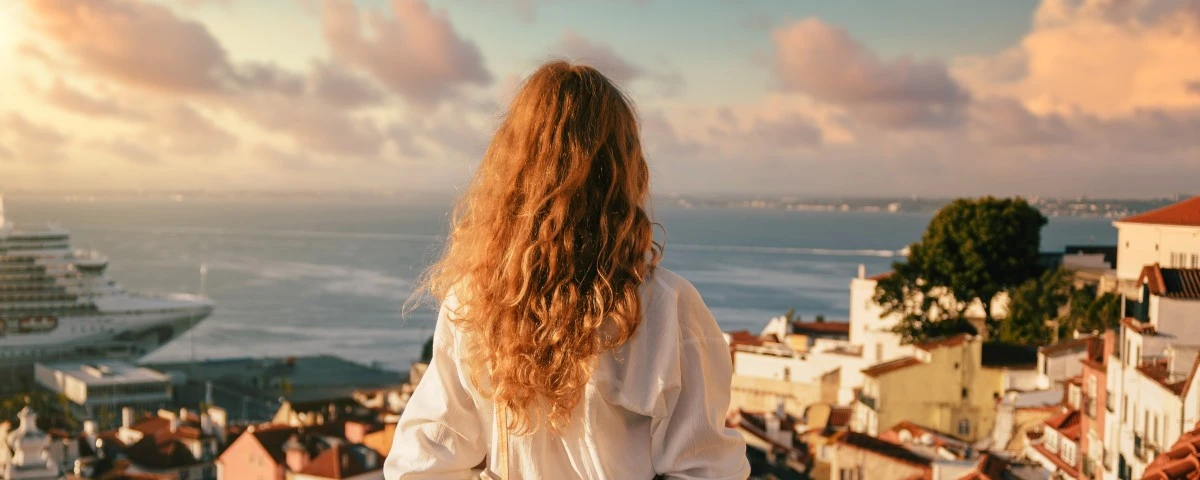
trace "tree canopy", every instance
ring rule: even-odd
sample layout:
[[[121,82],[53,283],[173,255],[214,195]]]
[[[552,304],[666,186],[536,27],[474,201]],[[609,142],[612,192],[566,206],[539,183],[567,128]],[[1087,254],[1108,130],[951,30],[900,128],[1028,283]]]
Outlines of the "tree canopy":
[[[986,328],[993,330],[998,326],[992,311],[992,302],[1000,293],[1017,287],[1039,273],[1040,229],[1048,221],[1038,210],[1021,198],[997,198],[989,196],[975,199],[958,199],[939,210],[933,217],[920,241],[911,245],[908,259],[893,263],[894,273],[879,282],[875,298],[887,314],[900,314],[901,320],[896,329],[908,343],[960,332],[973,332],[974,328],[965,316],[969,306],[976,301],[982,306]]]

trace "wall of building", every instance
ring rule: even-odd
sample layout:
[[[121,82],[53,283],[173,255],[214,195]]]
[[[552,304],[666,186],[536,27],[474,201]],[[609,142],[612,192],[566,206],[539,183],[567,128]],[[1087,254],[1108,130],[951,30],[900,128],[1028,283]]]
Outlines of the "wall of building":
[[[901,345],[900,335],[890,332],[900,319],[897,315],[884,315],[882,308],[873,300],[878,281],[866,278],[855,278],[850,282],[850,343],[862,346],[863,356],[871,365],[912,354],[912,346]]]
[[[1003,371],[981,368],[981,341],[971,341],[959,346],[937,348],[930,352],[930,363],[916,365],[893,371],[876,378],[873,387],[878,388],[875,431],[883,431],[905,420],[973,441],[986,437],[992,432],[996,415],[997,396],[1003,393],[1004,381]],[[965,434],[958,428],[963,420],[968,422]]]
[[[840,369],[839,383],[836,394],[836,401],[840,404],[849,405],[853,400],[853,389],[860,387],[863,381],[861,370],[873,364],[861,356],[817,351],[801,355],[784,356],[740,350],[734,353],[734,376],[752,377],[817,385],[832,371]]]
[[[805,407],[822,401],[820,383],[786,381],[750,376],[734,375],[732,379],[731,392],[731,406],[753,412],[768,412],[775,411],[779,400],[784,400],[785,410],[790,414],[797,417],[803,415]]]
[[[245,432],[238,437],[222,454],[217,461],[218,480],[283,480],[283,470],[275,463],[270,455],[257,440],[251,432]]]
[[[1156,296],[1152,296],[1150,307],[1150,318],[1160,333],[1176,337],[1173,341],[1193,345],[1200,336],[1200,300],[1176,299]]]
[[[1118,255],[1117,278],[1123,281],[1136,281],[1144,266],[1157,263],[1166,268],[1176,267],[1172,262],[1172,253],[1184,253],[1188,255],[1188,262],[1190,266],[1191,255],[1200,255],[1200,228],[1180,226],[1165,226],[1114,222],[1114,226],[1118,228]]]
[[[841,480],[841,469],[857,469],[861,472],[859,476],[850,478],[872,479],[903,478],[912,478],[921,474],[926,470],[911,464],[895,460],[888,457],[840,443],[831,444],[835,453],[831,456],[829,479],[834,480]]]

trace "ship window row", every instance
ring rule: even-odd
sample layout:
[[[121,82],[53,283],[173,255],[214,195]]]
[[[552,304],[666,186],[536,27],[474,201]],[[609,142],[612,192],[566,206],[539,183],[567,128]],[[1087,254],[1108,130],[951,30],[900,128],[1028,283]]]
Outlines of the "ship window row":
[[[107,386],[95,386],[88,388],[88,397],[93,398],[116,397],[130,395],[159,394],[167,393],[167,388],[165,384],[161,383],[152,383],[150,384],[127,384]]]

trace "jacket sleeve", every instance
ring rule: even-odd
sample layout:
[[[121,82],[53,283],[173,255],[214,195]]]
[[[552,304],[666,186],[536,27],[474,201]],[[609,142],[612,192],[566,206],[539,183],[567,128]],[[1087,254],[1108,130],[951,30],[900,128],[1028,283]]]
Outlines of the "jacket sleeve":
[[[745,480],[750,474],[745,442],[741,434],[725,425],[730,399],[732,364],[727,344],[710,312],[694,289],[681,293],[678,310],[680,326],[695,325],[694,335],[685,335],[681,340],[678,352],[677,384],[668,386],[663,392],[667,415],[652,419],[652,455],[655,471],[671,479],[714,479]]]
[[[482,416],[467,388],[469,380],[458,363],[456,330],[449,317],[451,309],[444,303],[439,314],[433,340],[433,357],[424,375],[410,398],[398,423],[392,447],[384,464],[384,480],[453,479],[478,478],[472,469],[481,463],[486,456],[488,444]]]

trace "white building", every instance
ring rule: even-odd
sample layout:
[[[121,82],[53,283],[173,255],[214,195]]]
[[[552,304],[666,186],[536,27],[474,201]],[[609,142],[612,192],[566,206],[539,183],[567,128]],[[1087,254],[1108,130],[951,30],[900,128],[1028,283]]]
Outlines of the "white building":
[[[1118,262],[1117,273],[1118,279],[1130,282],[1136,280],[1144,266],[1156,264],[1169,268],[1200,268],[1200,195],[1156,210],[1123,219],[1112,224],[1118,229]]]
[[[91,362],[66,362],[47,364],[38,363],[35,367],[35,380],[45,388],[63,395],[73,403],[82,408],[84,416],[95,418],[98,408],[110,408],[113,414],[122,407],[130,407],[138,411],[155,411],[165,406],[171,399],[170,377],[158,371],[118,361],[95,361]]]
[[[1104,444],[1104,479],[1141,478],[1147,465],[1200,419],[1200,381],[1196,378],[1200,363],[1200,203],[1199,196],[1172,205],[1115,222],[1119,232],[1117,276],[1126,300],[1117,346],[1107,364],[1108,403],[1105,413]]]

